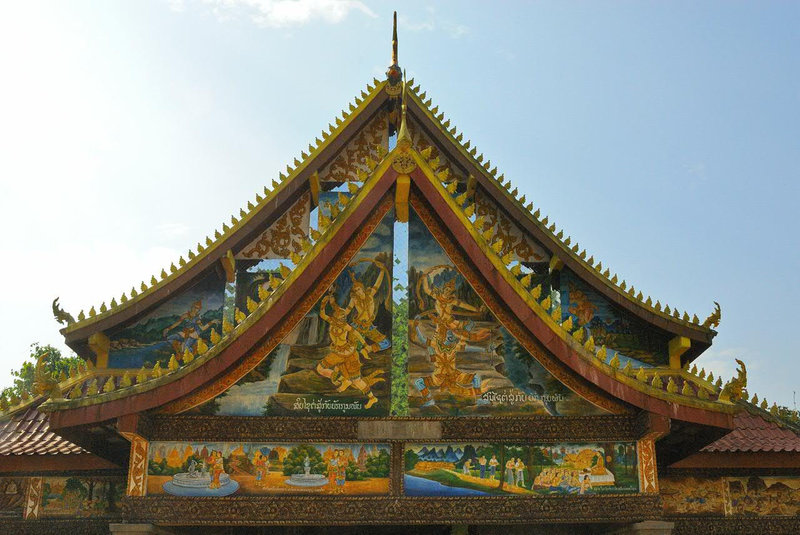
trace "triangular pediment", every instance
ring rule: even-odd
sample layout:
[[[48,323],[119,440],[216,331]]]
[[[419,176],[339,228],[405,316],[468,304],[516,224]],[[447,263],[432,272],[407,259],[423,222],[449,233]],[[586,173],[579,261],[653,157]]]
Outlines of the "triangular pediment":
[[[482,171],[465,157],[465,150],[420,98],[411,92],[407,129],[409,139],[387,153],[398,117],[396,101],[372,92],[349,118],[352,131],[328,141],[332,151],[319,167],[310,166],[275,184],[275,192],[293,191],[279,204],[277,194],[250,211],[264,219],[259,224],[245,215],[232,221],[240,236],[228,227],[212,248],[217,253],[203,257],[207,266],[181,287],[167,275],[161,300],[150,306],[120,306],[118,322],[99,337],[85,336],[86,347],[101,352],[105,341],[109,371],[93,370],[93,378],[71,382],[65,401],[51,400],[47,408],[74,412],[76,422],[88,415],[77,408],[98,403],[105,407],[104,417],[118,416],[136,409],[179,413],[202,405],[256,377],[277,347],[309,326],[308,313],[315,310],[318,329],[323,295],[338,284],[336,278],[354,273],[350,263],[393,207],[401,220],[410,209],[416,219],[431,214],[426,229],[440,229],[453,242],[447,256],[462,263],[454,269],[492,313],[483,320],[497,323],[490,347],[462,332],[467,323],[462,314],[448,336],[462,336],[470,350],[527,354],[527,383],[510,381],[505,363],[491,372],[474,373],[457,364],[458,373],[445,381],[459,383],[445,392],[474,404],[477,397],[506,388],[511,395],[524,396],[548,382],[568,398],[562,408],[533,403],[528,414],[591,414],[596,410],[622,413],[631,405],[670,415],[670,403],[687,406],[686,419],[727,425],[731,406],[715,402],[719,389],[685,371],[667,368],[666,345],[675,333],[648,323],[630,309],[610,300],[580,269],[572,269],[553,238],[534,230],[546,228],[546,220],[530,226],[531,216],[519,217],[516,194]],[[351,379],[341,363],[321,370],[298,357],[280,373],[300,374],[283,382],[283,393],[303,394],[298,378],[338,388]],[[441,372],[417,369],[406,378],[408,399],[447,405],[422,391],[442,388]],[[650,337],[651,346],[635,345],[643,338],[608,332],[607,311],[623,314],[620,324],[634,325]],[[431,342],[434,325],[424,325],[408,339],[415,351]],[[82,327],[66,329],[77,339],[104,325],[96,320]],[[344,392],[368,394],[361,383],[345,385]],[[389,399],[369,404],[388,416]],[[483,414],[462,407],[443,415]],[[308,345],[330,344],[330,337]],[[188,277],[191,269],[173,270]],[[561,269],[563,274],[558,281],[552,271]],[[653,333],[664,333],[661,339],[651,339]],[[349,297],[337,296],[344,307]],[[587,309],[597,316],[587,319]]]

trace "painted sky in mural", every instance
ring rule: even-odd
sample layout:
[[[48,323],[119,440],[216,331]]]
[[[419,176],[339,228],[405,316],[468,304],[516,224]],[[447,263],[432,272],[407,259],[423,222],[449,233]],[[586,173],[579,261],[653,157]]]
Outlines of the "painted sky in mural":
[[[292,331],[256,368],[224,393],[194,410],[205,414],[258,416],[272,415],[316,416],[321,414],[338,415],[388,415],[390,387],[392,303],[391,299],[393,228],[394,212],[390,210],[326,293]],[[257,292],[257,284],[269,278],[250,272],[246,292]]]
[[[158,359],[164,367],[172,354],[181,355],[188,349],[193,352],[199,338],[209,342],[211,328],[221,331],[221,326],[225,281],[213,270],[193,286],[169,300],[131,326],[122,329],[110,335],[109,368],[139,368],[143,366],[152,367]]]
[[[409,224],[409,404],[412,415],[515,415],[560,415],[599,414],[604,412],[571,391],[556,379],[518,343],[488,310],[475,291],[457,270],[416,213],[412,209]]]
[[[404,454],[404,494],[412,496],[460,496],[572,494],[577,495],[638,492],[638,476],[635,443],[571,444],[510,444],[461,443],[457,444],[412,444],[406,446]]]
[[[148,494],[165,494],[196,497],[271,494],[319,494],[374,495],[387,494],[389,487],[390,455],[388,444],[312,444],[228,442],[153,442],[150,447],[148,467]]]

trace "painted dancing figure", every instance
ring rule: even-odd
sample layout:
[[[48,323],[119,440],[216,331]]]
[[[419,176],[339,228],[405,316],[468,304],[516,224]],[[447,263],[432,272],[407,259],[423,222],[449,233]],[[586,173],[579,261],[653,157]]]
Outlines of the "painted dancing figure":
[[[352,385],[368,397],[367,401],[363,408],[368,409],[378,401],[371,389],[370,385],[385,379],[375,377],[380,371],[373,372],[366,379],[362,377],[361,372],[362,365],[359,353],[368,361],[370,357],[366,349],[366,342],[359,332],[346,322],[347,310],[338,306],[332,294],[328,294],[322,301],[320,308],[320,317],[330,325],[329,333],[331,340],[328,354],[320,361],[316,368],[317,373],[329,379],[337,387],[337,392],[343,392]],[[333,311],[330,315],[327,311],[329,305]],[[362,346],[361,352],[357,349],[359,342]]]
[[[457,298],[455,294],[455,280],[452,279],[440,286],[430,287],[429,277],[435,273],[453,268],[449,266],[436,266],[423,274],[417,286],[417,295],[419,304],[423,302],[419,287],[434,300],[434,308],[421,313],[413,320],[410,335],[412,341],[426,347],[430,358],[434,365],[434,372],[429,376],[416,379],[414,384],[423,396],[423,408],[436,404],[430,389],[437,388],[441,392],[448,392],[454,395],[473,398],[476,405],[487,405],[489,401],[481,398],[481,378],[477,374],[464,372],[458,369],[456,359],[458,351],[468,350],[467,342],[479,342],[487,340],[491,334],[490,329],[476,327],[473,321],[456,320],[455,316],[457,309],[476,315],[481,314],[480,310]],[[434,327],[434,335],[430,338],[426,337],[419,325],[419,318],[429,316]]]

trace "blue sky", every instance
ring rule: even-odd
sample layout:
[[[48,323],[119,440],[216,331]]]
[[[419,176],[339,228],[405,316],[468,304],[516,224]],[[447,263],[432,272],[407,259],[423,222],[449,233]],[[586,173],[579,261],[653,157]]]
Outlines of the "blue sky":
[[[0,342],[0,384],[11,382],[7,370],[20,366],[31,342],[62,343],[49,309],[54,296],[73,314],[140,284],[225,222],[300,153],[373,76],[382,77],[390,57],[391,9],[400,8],[400,62],[451,119],[542,211],[610,268],[654,298],[705,317],[718,299],[724,314],[715,345],[698,362],[728,378],[737,356],[748,364],[751,391],[791,407],[799,373],[794,339],[800,260],[796,215],[800,192],[800,4],[787,2],[585,2],[421,3],[243,0],[138,1],[134,2],[5,2],[0,5],[0,217],[6,289],[0,298],[0,319],[7,328]]]

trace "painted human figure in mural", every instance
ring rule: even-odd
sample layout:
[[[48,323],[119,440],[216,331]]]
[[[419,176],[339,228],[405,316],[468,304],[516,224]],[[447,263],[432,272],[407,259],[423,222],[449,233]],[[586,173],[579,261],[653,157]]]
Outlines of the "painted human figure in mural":
[[[389,285],[391,279],[384,264],[373,259],[363,258],[350,266],[349,274],[353,285],[351,289],[349,302],[345,310],[349,313],[354,310],[352,325],[368,343],[366,350],[371,353],[386,349],[391,345],[389,338],[378,330],[374,323],[378,310],[378,303],[375,298],[384,282]],[[367,286],[355,276],[353,268],[357,263],[370,262],[380,270],[376,280],[371,286]],[[391,291],[386,291],[386,308],[390,307]]]
[[[349,463],[346,457],[344,450],[337,450],[339,454],[339,458],[337,466],[336,480],[339,493],[344,493],[344,487],[346,480],[346,470]]]
[[[329,485],[331,492],[335,492],[337,490],[336,481],[338,471],[339,457],[339,450],[335,450],[331,458],[328,463],[328,467],[327,469]]]
[[[525,487],[525,481],[524,477],[525,471],[525,466],[521,459],[517,458],[514,466],[516,471],[516,485],[521,487]]]
[[[208,488],[213,489],[220,488],[221,484],[220,479],[221,475],[225,472],[224,467],[224,462],[222,452],[214,449],[208,462],[210,467],[211,475],[211,481]]]
[[[173,352],[178,355],[182,355],[186,350],[193,352],[196,345],[202,334],[218,322],[214,320],[204,324],[201,317],[202,305],[202,301],[198,300],[193,303],[187,312],[183,314],[172,324],[163,330],[162,335],[171,343]],[[169,332],[176,328],[181,326],[185,322],[189,323],[173,334],[168,335]]]
[[[343,392],[352,385],[369,398],[363,408],[368,409],[378,401],[371,389],[371,384],[385,379],[375,377],[380,371],[374,372],[365,378],[361,374],[362,363],[359,354],[369,361],[369,354],[366,348],[367,344],[363,336],[346,321],[347,315],[347,309],[338,306],[332,292],[324,297],[320,305],[320,317],[329,324],[329,333],[331,341],[327,354],[319,363],[316,368],[317,373],[329,379],[337,387],[337,392]],[[357,344],[361,344],[362,348],[359,352]],[[330,314],[328,310],[329,305],[331,309]]]
[[[433,267],[423,273],[417,285],[417,296],[419,304],[423,302],[421,290],[434,301],[434,308],[420,313],[412,322],[410,337],[412,341],[426,347],[431,360],[434,365],[434,371],[430,376],[419,378],[414,383],[424,398],[423,407],[435,405],[435,401],[431,392],[432,387],[458,396],[471,397],[477,405],[489,404],[480,395],[481,378],[477,374],[464,372],[458,369],[456,359],[458,351],[471,350],[467,342],[478,342],[487,340],[491,335],[490,329],[476,327],[473,321],[456,320],[456,314],[478,316],[482,311],[458,298],[456,294],[455,279],[451,279],[443,284],[431,287],[430,277],[453,267],[444,265]],[[432,338],[427,338],[420,328],[419,319],[428,316],[435,327]]]
[[[260,450],[256,450],[253,456],[253,464],[255,468],[256,476],[256,480],[255,487],[262,488],[265,486],[269,468],[269,462],[267,456],[263,454]]]
[[[500,464],[496,457],[497,456],[493,454],[489,462],[490,476],[490,477],[493,481],[495,478],[497,467]]]

